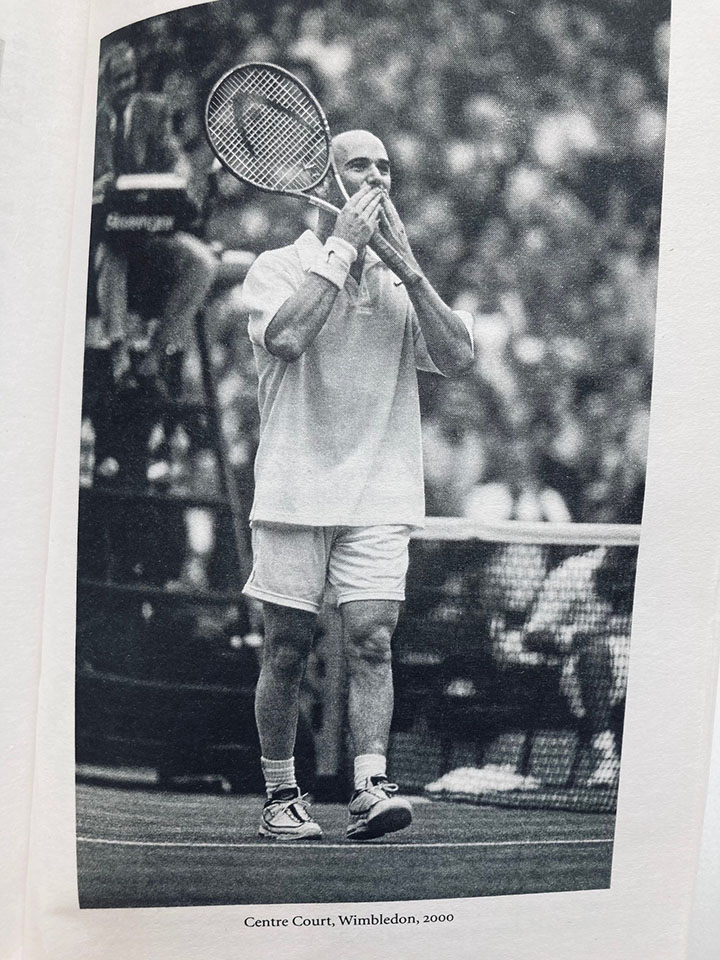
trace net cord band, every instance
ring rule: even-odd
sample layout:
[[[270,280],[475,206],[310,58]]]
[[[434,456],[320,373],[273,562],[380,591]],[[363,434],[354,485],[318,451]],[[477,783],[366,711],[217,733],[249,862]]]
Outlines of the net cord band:
[[[640,538],[640,525],[600,523],[566,523],[507,521],[488,523],[461,518],[445,517],[426,517],[424,528],[413,531],[413,538],[422,540],[463,541],[477,540],[489,542],[504,543],[586,546],[638,546]]]

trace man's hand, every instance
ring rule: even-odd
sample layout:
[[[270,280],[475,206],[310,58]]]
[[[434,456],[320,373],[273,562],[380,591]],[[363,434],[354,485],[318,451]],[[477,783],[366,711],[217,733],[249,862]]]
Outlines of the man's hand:
[[[383,194],[380,188],[364,184],[347,202],[336,219],[333,235],[351,244],[360,254],[378,226],[378,221],[381,214],[381,205]]]
[[[403,223],[395,207],[387,193],[383,192],[381,202],[381,211],[379,217],[379,232],[416,271],[420,270],[409,243]]]
[[[382,239],[394,254],[374,247],[387,265],[404,284],[415,311],[431,359],[440,372],[450,376],[461,373],[469,367],[473,359],[472,337],[463,318],[449,307],[436,292],[419,267],[410,246],[403,223],[388,195],[383,192],[377,239]]]

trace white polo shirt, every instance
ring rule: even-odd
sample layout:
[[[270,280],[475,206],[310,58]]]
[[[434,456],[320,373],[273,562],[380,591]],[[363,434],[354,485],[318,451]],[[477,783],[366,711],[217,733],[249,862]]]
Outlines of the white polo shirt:
[[[369,248],[360,285],[349,276],[318,336],[298,360],[288,363],[268,353],[264,343],[265,330],[285,300],[300,287],[311,267],[323,256],[323,245],[311,230],[304,233],[290,246],[260,254],[248,273],[242,290],[259,379],[260,439],[255,465],[255,497],[250,520],[317,526],[393,524],[423,525],[424,501],[419,405],[416,369],[439,372],[430,358],[415,313],[404,286]],[[462,316],[472,341],[470,316]]]

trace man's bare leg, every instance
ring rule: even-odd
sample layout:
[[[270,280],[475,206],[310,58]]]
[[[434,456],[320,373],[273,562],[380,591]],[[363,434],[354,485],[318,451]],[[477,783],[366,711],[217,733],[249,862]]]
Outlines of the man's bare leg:
[[[144,241],[143,254],[147,270],[156,270],[165,282],[163,306],[147,352],[137,367],[138,374],[162,392],[177,400],[182,392],[182,376],[185,353],[194,341],[194,322],[198,313],[206,303],[217,273],[217,261],[210,249],[199,239],[182,231],[168,236],[151,236]]]
[[[194,334],[194,318],[205,303],[217,273],[217,261],[208,247],[202,241],[191,235],[180,232],[164,240],[172,256],[175,280],[171,287],[163,310],[157,335],[158,350],[173,351],[183,351],[192,342]]]
[[[577,675],[591,736],[591,745],[594,755],[594,769],[588,778],[588,785],[602,787],[613,787],[617,783],[620,761],[612,725],[613,664],[607,636],[602,635],[580,634],[575,637],[574,647],[578,656]]]
[[[348,664],[349,684],[348,720],[356,754],[386,754],[394,703],[391,657],[391,639],[398,621],[399,603],[395,601],[373,600],[359,600],[343,604],[341,608],[345,649]]]
[[[255,694],[255,715],[263,758],[279,760],[291,757],[294,751],[299,707],[299,689],[312,643],[317,618],[313,613],[264,602],[263,607],[265,630],[262,665]]]
[[[113,374],[116,380],[129,366],[128,354],[128,264],[126,256],[109,244],[103,244],[98,252],[97,299],[104,327],[104,331],[110,345]]]
[[[372,839],[408,826],[413,818],[409,802],[394,796],[398,786],[388,783],[386,775],[386,757],[394,702],[391,657],[391,639],[398,619],[399,603],[395,601],[350,601],[341,607],[345,648],[348,665],[349,689],[348,718],[355,754],[355,791],[350,801],[347,837],[353,840]]]
[[[299,705],[299,690],[313,638],[316,616],[301,610],[265,603],[263,607],[265,630],[262,667],[256,690],[255,713],[262,754],[261,760],[268,798],[263,809],[259,831],[260,836],[273,840],[286,841],[320,839],[323,832],[310,815],[307,803],[296,783],[294,765],[294,754]]]

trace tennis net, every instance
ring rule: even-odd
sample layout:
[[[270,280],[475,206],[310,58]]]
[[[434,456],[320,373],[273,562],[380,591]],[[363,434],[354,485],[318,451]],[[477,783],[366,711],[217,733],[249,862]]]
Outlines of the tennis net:
[[[514,806],[612,812],[616,807],[639,526],[507,522],[488,526],[461,520],[433,518],[412,541],[406,605],[394,641],[396,703],[389,757],[391,775],[405,790],[422,791],[430,798]]]

